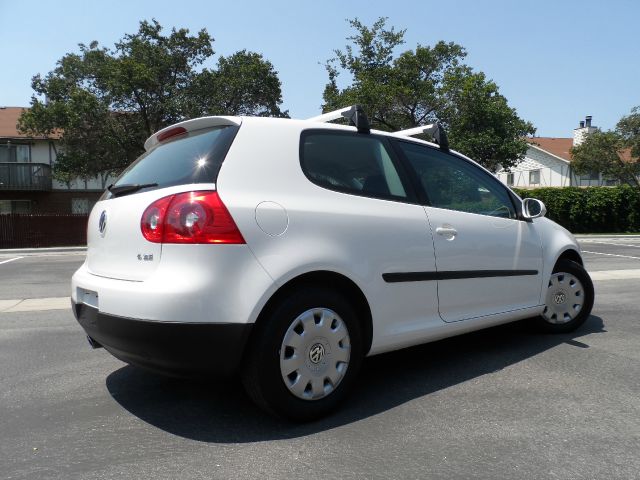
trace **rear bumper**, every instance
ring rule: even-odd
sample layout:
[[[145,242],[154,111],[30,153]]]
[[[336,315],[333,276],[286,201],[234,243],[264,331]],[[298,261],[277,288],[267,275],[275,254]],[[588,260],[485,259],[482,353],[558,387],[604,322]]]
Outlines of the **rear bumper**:
[[[246,343],[253,324],[223,323],[195,323],[146,321],[105,314],[86,304],[72,302],[74,315],[89,337],[100,344],[115,357],[125,362],[166,374],[195,377],[216,375],[221,376],[230,376],[239,369]]]

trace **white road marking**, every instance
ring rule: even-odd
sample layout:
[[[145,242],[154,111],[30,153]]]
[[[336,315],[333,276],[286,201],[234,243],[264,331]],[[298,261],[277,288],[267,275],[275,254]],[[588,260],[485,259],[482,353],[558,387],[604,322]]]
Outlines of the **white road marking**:
[[[37,298],[27,299],[5,300],[0,300],[0,313],[6,313],[39,311],[71,309],[70,297],[52,297],[48,298]]]
[[[598,241],[588,240],[581,240],[580,243],[600,244],[603,245],[619,246],[623,247],[640,248],[640,244],[626,244],[614,243]]]
[[[12,300],[0,300],[0,312],[3,312],[19,304],[23,300],[19,299],[14,299]]]
[[[610,256],[617,257],[635,259],[640,260],[640,257],[631,256],[615,254],[605,253],[599,252],[595,252],[583,250],[582,252],[585,253],[600,255]]]
[[[597,281],[613,280],[630,279],[640,279],[640,269],[628,269],[626,270],[618,270],[600,271],[590,272],[589,274],[592,280]]]
[[[0,261],[0,264],[4,264],[18,260],[23,258],[25,257],[19,256],[21,257],[16,257],[8,259],[9,260]]]

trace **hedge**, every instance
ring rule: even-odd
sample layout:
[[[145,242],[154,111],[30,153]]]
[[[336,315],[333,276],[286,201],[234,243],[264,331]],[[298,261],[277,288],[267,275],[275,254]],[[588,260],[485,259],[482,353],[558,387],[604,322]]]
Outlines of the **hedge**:
[[[529,197],[539,199],[546,205],[548,217],[574,233],[617,233],[640,232],[640,191],[628,185],[613,187],[588,187],[584,188],[576,187],[525,189],[513,189],[523,198]]]

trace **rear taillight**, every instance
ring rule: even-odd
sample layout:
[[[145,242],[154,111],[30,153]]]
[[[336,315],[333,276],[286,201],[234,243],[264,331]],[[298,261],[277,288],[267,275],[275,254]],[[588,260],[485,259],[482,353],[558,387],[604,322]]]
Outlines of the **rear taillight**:
[[[149,241],[155,243],[166,243],[201,244],[213,243],[232,244],[244,244],[245,241],[228,211],[215,191],[199,191],[182,193],[162,198],[151,204],[144,212],[141,219],[141,230],[144,237]]]
[[[144,212],[141,221],[141,229],[144,237],[148,240],[154,243],[160,243],[163,241],[164,223],[164,219],[166,215],[166,211],[174,196],[169,196],[160,199],[151,204]]]

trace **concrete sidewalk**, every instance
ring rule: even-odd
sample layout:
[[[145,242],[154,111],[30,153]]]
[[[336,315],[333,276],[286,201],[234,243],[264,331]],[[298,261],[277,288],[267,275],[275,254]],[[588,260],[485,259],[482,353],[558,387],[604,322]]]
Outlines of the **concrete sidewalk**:
[[[31,256],[56,255],[73,254],[82,254],[86,253],[87,247],[85,246],[72,246],[70,247],[60,247],[38,248],[10,249],[0,249],[0,257]]]

